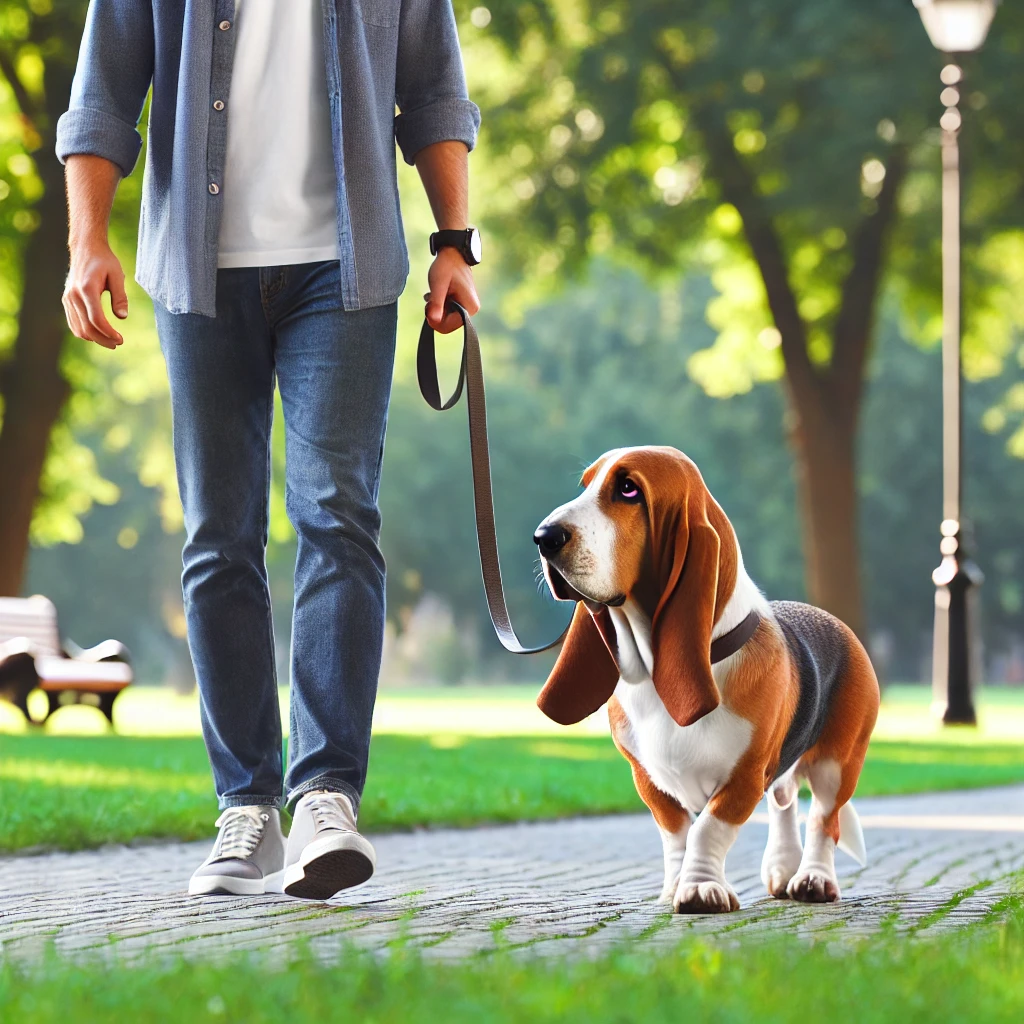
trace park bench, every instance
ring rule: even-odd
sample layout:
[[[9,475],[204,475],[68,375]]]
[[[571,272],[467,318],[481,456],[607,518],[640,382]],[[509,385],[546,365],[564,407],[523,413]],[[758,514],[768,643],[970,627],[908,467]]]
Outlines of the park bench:
[[[133,680],[129,651],[123,644],[110,639],[86,651],[69,642],[61,643],[56,606],[48,599],[39,595],[28,598],[0,598],[0,697],[12,703],[30,719],[27,699],[30,692],[38,688],[47,695],[49,704],[43,722],[61,706],[78,703],[95,706],[113,723],[112,715],[114,700]]]

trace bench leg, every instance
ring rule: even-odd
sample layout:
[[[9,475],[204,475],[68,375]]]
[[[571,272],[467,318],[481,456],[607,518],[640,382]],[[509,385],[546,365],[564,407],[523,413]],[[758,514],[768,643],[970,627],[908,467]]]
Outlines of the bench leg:
[[[120,692],[105,692],[97,695],[99,698],[99,709],[106,717],[113,728],[113,721],[112,714],[114,701]]]
[[[45,716],[40,724],[44,724],[52,714],[53,715],[61,706],[59,698],[61,693],[54,691],[45,691],[48,699],[48,708]]]
[[[29,714],[27,699],[28,692],[20,688],[17,692],[9,697],[11,703],[21,711],[30,724],[32,724],[32,720]]]

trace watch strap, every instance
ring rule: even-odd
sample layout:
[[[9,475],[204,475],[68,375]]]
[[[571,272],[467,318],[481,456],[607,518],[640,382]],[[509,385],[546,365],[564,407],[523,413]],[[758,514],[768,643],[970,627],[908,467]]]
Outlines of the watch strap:
[[[431,254],[435,255],[443,247],[453,247],[462,250],[468,242],[468,230],[444,229],[430,234],[430,244]]]
[[[432,233],[429,238],[431,255],[437,255],[441,248],[451,247],[457,249],[469,265],[475,265],[478,261],[474,256],[472,249],[471,240],[474,228],[465,229],[445,229]]]

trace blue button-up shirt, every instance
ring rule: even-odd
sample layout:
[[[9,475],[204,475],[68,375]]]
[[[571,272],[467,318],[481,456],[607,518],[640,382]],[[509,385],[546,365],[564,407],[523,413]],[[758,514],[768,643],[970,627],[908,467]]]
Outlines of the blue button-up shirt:
[[[95,154],[111,160],[127,176],[136,165],[142,142],[137,127],[150,86],[152,91],[136,273],[139,284],[169,311],[215,315],[216,277],[233,51],[235,0],[91,0],[68,112],[58,122],[56,151],[62,161],[72,154]],[[479,109],[468,99],[451,0],[322,0],[326,67],[337,183],[338,247],[344,308],[367,308],[394,301],[403,290],[409,267],[397,191],[395,139],[410,164],[421,148],[440,141],[458,140],[473,148],[479,124]]]

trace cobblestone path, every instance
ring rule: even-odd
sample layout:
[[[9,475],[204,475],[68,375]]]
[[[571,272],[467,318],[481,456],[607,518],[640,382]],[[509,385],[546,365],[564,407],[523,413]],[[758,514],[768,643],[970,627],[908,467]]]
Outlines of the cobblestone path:
[[[466,830],[443,830],[375,836],[379,868],[372,882],[327,903],[304,903],[283,896],[190,898],[184,890],[190,873],[207,853],[207,843],[155,845],[0,859],[0,948],[4,957],[35,960],[50,942],[64,954],[114,956],[121,960],[173,954],[206,959],[249,949],[288,956],[301,936],[318,956],[332,958],[350,943],[376,950],[411,944],[431,956],[458,957],[503,947],[545,954],[595,953],[626,938],[659,945],[672,942],[685,932],[726,932],[735,939],[781,929],[802,935],[855,936],[887,924],[917,935],[981,919],[1008,889],[1010,873],[1024,869],[1024,785],[979,791],[856,801],[865,829],[870,864],[865,870],[840,853],[841,904],[811,907],[767,898],[758,876],[767,827],[762,813],[746,826],[727,861],[727,873],[743,904],[739,913],[717,917],[675,917],[656,901],[661,879],[660,839],[646,814]]]

